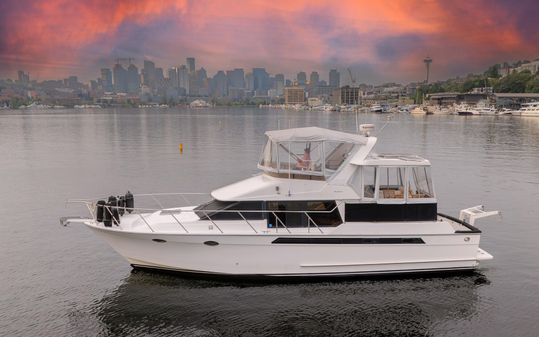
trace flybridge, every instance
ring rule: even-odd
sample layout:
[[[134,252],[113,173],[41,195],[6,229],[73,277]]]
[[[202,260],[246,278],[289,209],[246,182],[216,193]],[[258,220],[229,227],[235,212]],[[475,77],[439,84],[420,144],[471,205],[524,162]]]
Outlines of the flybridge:
[[[369,144],[369,140],[366,136],[313,127],[291,129],[271,131],[266,132],[268,139],[261,156],[258,167],[268,174],[280,177],[305,178],[323,180],[332,176],[361,148]]]

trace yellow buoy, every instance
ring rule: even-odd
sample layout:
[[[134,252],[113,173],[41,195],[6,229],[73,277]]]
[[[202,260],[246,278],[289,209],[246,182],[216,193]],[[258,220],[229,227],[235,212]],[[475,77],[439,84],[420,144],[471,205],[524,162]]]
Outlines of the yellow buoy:
[[[180,153],[183,153],[183,143],[180,143],[179,146]]]

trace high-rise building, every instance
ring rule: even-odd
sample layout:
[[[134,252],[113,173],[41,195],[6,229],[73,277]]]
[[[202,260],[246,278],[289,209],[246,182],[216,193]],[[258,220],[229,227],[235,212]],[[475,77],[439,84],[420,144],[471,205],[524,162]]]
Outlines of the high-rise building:
[[[64,86],[68,88],[75,89],[79,88],[80,83],[78,81],[78,77],[76,76],[69,76],[68,78],[64,79]]]
[[[102,68],[101,71],[100,81],[104,92],[112,92],[113,88],[112,73],[110,69],[108,68]]]
[[[195,62],[195,58],[193,57],[190,57],[186,58],[187,67],[189,71],[189,73],[194,73],[196,69]]]
[[[155,88],[160,89],[166,88],[165,87],[165,79],[163,71],[163,69],[159,67],[156,67],[154,72],[155,80],[154,84]]]
[[[227,71],[226,74],[228,87],[233,88],[245,88],[245,81],[244,70],[241,68],[235,68],[237,69]]]
[[[223,97],[227,95],[227,76],[226,76],[224,71],[218,71],[216,75],[213,78],[211,82],[211,95],[215,97]]]
[[[130,64],[127,69],[127,91],[130,93],[136,93],[139,91],[140,87],[140,75],[138,71],[138,69],[134,64]]]
[[[142,71],[143,84],[151,88],[155,88],[155,64],[151,61],[147,60],[144,60],[144,63]]]
[[[189,92],[189,73],[187,68],[185,65],[181,65],[179,69],[178,70],[178,76],[179,88],[184,90],[184,94],[188,94]]]
[[[254,78],[252,73],[250,72],[245,74],[246,89],[249,91],[253,91],[254,89]]]
[[[168,69],[168,74],[169,86],[173,88],[179,88],[179,83],[178,68],[174,67]]]
[[[340,86],[340,73],[335,69],[331,69],[329,73],[329,86],[334,87],[336,88]]]
[[[306,77],[306,73],[302,71],[298,73],[296,78],[297,80],[297,84],[301,86],[307,85],[306,84],[307,80]]]
[[[284,93],[285,82],[285,78],[283,74],[276,74],[275,77],[275,87],[276,93],[278,96],[282,96]]]
[[[114,65],[113,72],[113,79],[114,89],[116,92],[120,92],[124,93],[127,92],[127,70],[120,64],[118,63]]]
[[[312,88],[318,86],[319,82],[319,76],[318,72],[314,71],[310,74],[309,86]]]
[[[308,89],[309,95],[309,97],[313,96],[313,97],[318,95],[319,77],[319,76],[318,72],[314,71],[310,74]]]
[[[266,71],[265,68],[253,68],[253,90],[255,91],[255,95],[258,96],[266,96],[269,88],[269,75]]]

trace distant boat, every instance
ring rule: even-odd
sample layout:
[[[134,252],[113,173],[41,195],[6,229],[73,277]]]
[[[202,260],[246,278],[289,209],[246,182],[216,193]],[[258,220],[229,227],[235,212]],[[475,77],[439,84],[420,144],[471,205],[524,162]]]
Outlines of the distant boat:
[[[199,100],[195,100],[188,105],[192,108],[200,108],[211,107],[211,104],[203,100],[197,99]]]
[[[472,106],[462,105],[461,106],[457,111],[459,115],[493,115],[497,114],[497,109],[490,105],[485,101],[481,101],[477,103],[475,107]]]
[[[371,112],[380,113],[385,113],[389,112],[389,109],[387,105],[375,104],[371,106],[370,110]]]
[[[530,103],[526,103],[522,104],[520,109],[512,112],[514,113],[512,114],[519,115],[525,117],[539,117],[539,102],[532,102]]]
[[[426,115],[431,114],[433,113],[429,112],[426,106],[418,106],[416,107],[410,111],[410,114],[417,115]]]
[[[101,106],[96,104],[85,104],[81,105],[76,105],[73,107],[77,109],[94,108],[101,108]]]

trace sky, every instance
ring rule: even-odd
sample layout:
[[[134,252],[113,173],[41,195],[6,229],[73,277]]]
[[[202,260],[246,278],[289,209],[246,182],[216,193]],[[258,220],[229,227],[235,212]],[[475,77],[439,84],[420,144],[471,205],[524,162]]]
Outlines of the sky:
[[[539,58],[539,3],[535,0],[424,0],[365,1],[361,0],[269,0],[83,0],[0,0],[0,78],[15,78],[18,69],[27,71],[33,79],[58,79],[75,74],[84,80],[97,78],[101,67],[112,67],[116,58],[133,58],[138,67],[148,58],[164,68],[185,64],[185,57],[194,56],[197,60],[197,67],[203,66],[211,76],[217,71],[237,68],[265,67],[271,74],[282,73],[293,79],[298,71],[318,71],[324,80],[330,68],[341,70],[341,78],[346,82],[348,66],[359,83],[408,82],[425,80],[425,67],[422,61],[427,56],[432,57],[431,78],[437,80],[484,71],[488,66],[500,62]]]

